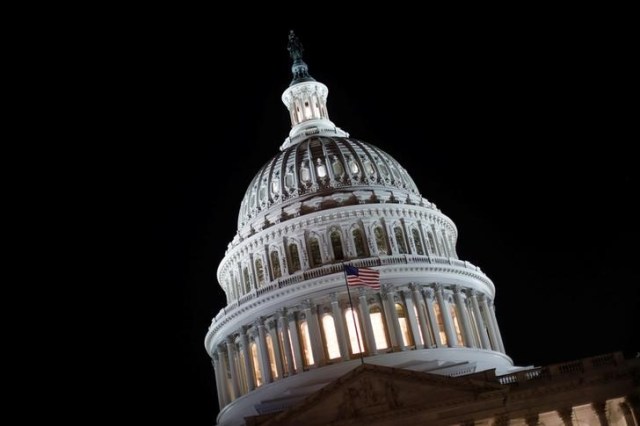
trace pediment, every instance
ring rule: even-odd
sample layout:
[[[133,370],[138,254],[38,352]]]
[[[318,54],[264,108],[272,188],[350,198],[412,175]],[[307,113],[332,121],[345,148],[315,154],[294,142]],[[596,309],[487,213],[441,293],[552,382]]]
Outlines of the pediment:
[[[285,425],[289,424],[322,425],[345,422],[355,419],[362,421],[368,418],[373,419],[382,414],[386,416],[395,411],[420,410],[427,410],[431,407],[439,407],[476,399],[480,393],[502,391],[502,385],[476,380],[449,377],[408,370],[366,364],[357,368],[306,398],[298,404],[282,412],[248,424],[261,425]]]

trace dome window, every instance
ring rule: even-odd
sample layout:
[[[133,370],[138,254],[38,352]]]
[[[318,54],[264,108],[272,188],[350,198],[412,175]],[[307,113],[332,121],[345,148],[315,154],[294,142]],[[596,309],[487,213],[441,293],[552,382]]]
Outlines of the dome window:
[[[352,232],[353,239],[355,247],[357,257],[366,257],[364,240],[361,229],[354,229]]]
[[[299,270],[300,270],[300,261],[298,249],[297,245],[293,243],[292,242],[289,246],[290,264],[289,273],[293,273]]]
[[[294,176],[292,171],[289,171],[285,176],[285,185],[286,189],[290,191],[294,189]]]
[[[321,178],[325,178],[327,175],[327,170],[325,166],[321,161],[320,159],[317,159],[316,172],[318,177]]]
[[[271,183],[271,189],[273,194],[279,194],[280,190],[280,182],[276,177]]]
[[[381,173],[384,178],[388,178],[390,174],[388,168],[382,163],[378,163],[378,166]]]
[[[335,260],[343,260],[344,258],[342,243],[342,239],[339,230],[335,230],[331,233],[330,238]]]
[[[256,259],[255,264],[257,279],[259,285],[263,285],[265,280],[263,264],[261,259]]]
[[[402,229],[398,226],[394,227],[394,232],[400,255],[401,254],[406,254],[407,252],[406,243],[404,237],[404,235]]]
[[[379,252],[385,254],[390,254],[388,250],[388,246],[386,240],[384,231],[382,227],[381,226],[377,226],[374,230],[375,240],[376,238],[376,244]]]
[[[281,270],[279,256],[277,251],[272,251],[270,255],[271,259],[271,264],[273,280],[281,277]]]
[[[332,164],[334,176],[337,178],[339,178],[343,177],[344,173],[344,169],[342,164],[341,161],[334,157],[334,160]]]
[[[309,239],[309,248],[312,265],[315,267],[321,266],[322,260],[319,243],[318,238],[314,237]]]
[[[363,163],[364,169],[367,174],[371,176],[372,176],[376,173],[372,164],[369,160],[365,160]]]
[[[415,227],[412,231],[413,238],[416,249],[418,255],[424,255],[424,251],[422,243],[419,232]]]
[[[385,322],[383,316],[382,311],[378,305],[374,305],[370,307],[369,314],[372,325],[376,349],[381,350],[387,349],[389,346],[386,334],[385,327]]]
[[[264,184],[260,186],[259,195],[260,202],[262,203],[266,202],[267,198],[267,188],[266,184]]]
[[[310,182],[311,178],[309,168],[305,165],[307,164],[303,164],[300,170],[300,176],[302,181],[306,183]]]
[[[352,174],[358,174],[359,172],[359,167],[355,159],[351,159],[349,162],[349,167]]]

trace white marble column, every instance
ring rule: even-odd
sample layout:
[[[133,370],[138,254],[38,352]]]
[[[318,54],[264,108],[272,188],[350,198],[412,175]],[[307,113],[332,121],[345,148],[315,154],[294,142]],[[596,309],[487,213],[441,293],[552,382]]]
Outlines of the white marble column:
[[[318,321],[316,308],[310,300],[307,300],[302,303],[303,311],[306,317],[311,347],[315,365],[320,366],[326,364],[323,346],[323,342]]]
[[[490,309],[487,300],[486,296],[483,295],[480,299],[481,308],[484,314],[484,318],[489,334],[491,345],[491,349],[495,351],[501,351],[499,346],[496,332],[491,317]]]
[[[441,285],[437,285],[435,294],[438,302],[443,319],[445,330],[449,347],[453,347],[458,346],[457,337],[454,330],[451,316],[449,308],[448,298],[445,297],[443,288]]]
[[[500,352],[505,353],[506,353],[501,335],[500,329],[498,325],[497,318],[495,312],[495,301],[491,306],[489,310],[496,335],[497,339],[497,342],[499,346]]]
[[[289,376],[295,374],[294,361],[293,354],[291,348],[291,343],[289,337],[289,329],[288,322],[286,314],[284,310],[280,310],[278,313],[279,331],[282,335],[283,351],[287,366],[287,372]]]
[[[244,367],[246,372],[247,384],[248,391],[251,391],[255,389],[255,385],[253,368],[250,357],[251,357],[251,353],[249,345],[247,333],[246,329],[243,329],[240,334],[240,339],[241,351],[244,351]]]
[[[289,328],[295,363],[296,368],[295,369],[296,373],[299,373],[303,371],[304,367],[301,350],[301,348],[296,318],[296,312],[289,312],[287,315],[289,323]]]
[[[394,300],[395,292],[388,286],[383,289],[382,296],[383,300],[383,304],[386,308],[386,315],[389,334],[391,339],[391,343],[393,350],[397,351],[398,349],[403,350],[405,349],[400,328],[399,325],[397,313],[395,307],[395,298]]]
[[[360,336],[365,344],[366,348],[362,348],[362,350],[370,355],[377,354],[377,349],[370,316],[366,290],[363,287],[358,288],[359,296],[359,313],[361,320],[361,324],[363,324],[363,330],[364,336]]]
[[[276,378],[282,378],[284,375],[282,360],[282,354],[280,349],[280,345],[278,336],[276,323],[275,319],[271,319],[266,322],[267,329],[270,337],[273,348],[274,353],[277,376]]]
[[[477,294],[474,289],[470,291],[470,297],[473,309],[474,317],[478,331],[481,340],[482,348],[490,350],[491,347],[487,333],[487,328],[484,322],[480,309]]]
[[[422,335],[423,343],[424,341],[423,347],[430,348],[436,345],[431,336],[429,327],[427,323],[427,317],[426,310],[423,299],[418,286],[415,284],[410,284],[410,289],[411,287],[418,314],[418,319],[420,324],[420,328]]]
[[[221,383],[222,374],[220,370],[220,365],[219,356],[217,351],[214,351],[212,358],[212,362],[213,366],[217,392],[219,406],[220,410],[225,406],[224,397],[224,392],[223,387]]]
[[[332,314],[336,331],[341,357],[343,361],[347,361],[349,358],[349,353],[348,340],[346,335],[345,328],[344,317],[340,308],[338,298],[336,293],[330,293],[331,302]]]
[[[416,309],[414,309],[413,301],[411,296],[411,292],[405,289],[402,293],[404,300],[412,336],[416,349],[424,348],[422,337],[418,323],[416,315]]]
[[[220,380],[220,392],[222,396],[223,406],[225,406],[230,403],[232,399],[229,393],[230,386],[229,382],[229,378],[227,374],[228,366],[228,357],[226,347],[227,346],[223,344],[218,347],[217,353],[219,354],[219,368],[221,373]]]
[[[432,289],[423,289],[423,293],[426,306],[427,312],[436,346],[439,347],[443,347],[444,345],[440,337],[440,333],[439,326],[433,305],[433,301],[434,293]]]
[[[269,360],[269,356],[266,343],[266,332],[262,317],[255,322],[255,328],[257,332],[255,336],[257,340],[257,346],[259,358],[260,365],[262,372],[263,379],[265,384],[272,382],[272,375],[271,368]]]
[[[456,308],[460,318],[463,334],[465,342],[465,346],[470,347],[478,347],[474,337],[468,315],[464,298],[463,297],[462,290],[458,285],[454,289],[454,297],[456,301]]]
[[[231,400],[234,400],[241,395],[240,394],[238,384],[238,375],[235,362],[236,350],[232,337],[227,337],[226,341],[228,364],[231,375],[231,395],[229,395]]]

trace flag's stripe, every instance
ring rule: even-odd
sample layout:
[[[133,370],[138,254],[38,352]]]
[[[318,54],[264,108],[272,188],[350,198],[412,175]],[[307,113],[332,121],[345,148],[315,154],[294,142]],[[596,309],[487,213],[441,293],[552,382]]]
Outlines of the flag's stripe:
[[[351,266],[346,266],[347,276],[347,284],[354,286],[361,285],[369,287],[375,289],[380,289],[379,272],[375,270],[367,268],[358,268]]]

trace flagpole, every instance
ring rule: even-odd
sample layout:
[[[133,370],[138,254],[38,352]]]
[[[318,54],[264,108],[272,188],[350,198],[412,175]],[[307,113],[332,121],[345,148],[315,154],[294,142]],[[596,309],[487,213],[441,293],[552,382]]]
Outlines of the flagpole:
[[[346,270],[344,262],[341,262],[343,267],[343,274],[345,279],[345,283],[347,288],[349,301],[351,308],[352,317],[359,349],[360,351],[360,356],[361,364],[364,365],[363,353],[363,349],[361,346],[359,334],[354,309],[350,292],[350,287],[348,281]]]

